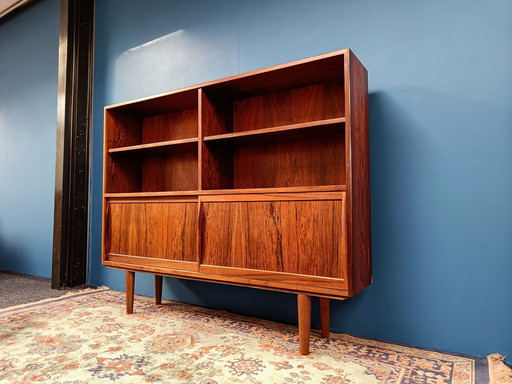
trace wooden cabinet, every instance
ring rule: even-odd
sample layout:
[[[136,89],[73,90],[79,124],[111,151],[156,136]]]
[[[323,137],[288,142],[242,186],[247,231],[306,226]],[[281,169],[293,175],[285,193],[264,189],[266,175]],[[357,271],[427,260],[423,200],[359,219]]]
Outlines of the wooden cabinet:
[[[128,312],[132,312],[134,271],[155,274],[156,301],[160,303],[162,275],[297,293],[301,353],[308,354],[311,295],[321,297],[322,334],[327,337],[329,325],[329,299],[342,299],[354,296],[371,283],[370,208],[367,98],[367,71],[350,50],[342,50],[150,97],[105,107],[103,222],[103,265],[126,270]]]

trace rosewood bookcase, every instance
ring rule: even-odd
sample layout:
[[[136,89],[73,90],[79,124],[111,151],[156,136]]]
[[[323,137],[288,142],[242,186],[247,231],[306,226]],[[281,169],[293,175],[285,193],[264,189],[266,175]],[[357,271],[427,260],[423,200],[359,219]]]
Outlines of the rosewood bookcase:
[[[322,336],[329,337],[329,300],[353,297],[371,283],[371,259],[367,71],[352,52],[346,49],[136,100],[105,107],[103,198],[103,265],[126,270],[127,313],[133,312],[134,272],[154,273],[156,302],[161,303],[162,275],[294,293],[298,295],[298,309],[300,353],[309,354],[311,296],[320,297]]]

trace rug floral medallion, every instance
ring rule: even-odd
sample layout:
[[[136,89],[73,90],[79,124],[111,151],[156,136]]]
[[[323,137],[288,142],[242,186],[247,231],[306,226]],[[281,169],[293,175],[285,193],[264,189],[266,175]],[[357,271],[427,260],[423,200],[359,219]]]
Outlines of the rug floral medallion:
[[[238,383],[357,384],[397,383],[412,384],[475,384],[475,363],[474,359],[362,339],[342,334],[333,334],[327,340],[312,334],[310,356],[301,356],[298,352],[298,333],[295,327],[233,315],[169,301],[158,307],[151,298],[136,296],[134,315],[125,314],[125,293],[104,289],[0,311],[0,383],[40,383],[63,384],[120,383],[188,383],[205,384]]]

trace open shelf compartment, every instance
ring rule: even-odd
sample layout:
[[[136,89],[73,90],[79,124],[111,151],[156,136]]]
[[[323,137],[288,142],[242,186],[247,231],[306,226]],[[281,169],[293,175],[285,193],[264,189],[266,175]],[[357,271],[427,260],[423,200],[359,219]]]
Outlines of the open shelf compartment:
[[[239,137],[234,140],[218,140],[204,141],[202,149],[202,185],[204,190],[217,189],[281,188],[298,187],[308,187],[346,184],[345,169],[345,135],[344,124],[340,123],[318,128],[323,134],[315,134],[314,129],[300,130],[292,135],[286,135],[281,132],[272,136],[272,140],[267,140],[269,135],[252,137]]]
[[[206,139],[211,136],[251,131],[260,131],[265,129],[291,126],[304,124],[320,125],[324,120],[339,119],[345,119],[344,85],[342,80],[297,87],[292,89],[259,93],[243,97],[236,92],[232,93],[225,89],[221,91],[211,91],[205,88],[202,93],[202,119],[203,135]]]
[[[105,181],[105,193],[121,193],[198,190],[198,89],[193,89],[152,98],[143,99],[129,103],[115,105],[105,109],[105,164],[106,168]]]
[[[148,192],[181,191],[198,190],[198,147],[197,142],[185,143],[181,145],[142,151],[127,151],[118,153],[108,154],[106,159],[110,168],[105,177],[105,184],[106,193],[127,193]]]
[[[292,125],[306,123],[312,123],[323,120],[345,118],[345,64],[344,55],[336,55],[315,61],[306,61],[290,66],[285,65],[271,70],[264,70],[245,76],[206,86],[201,90],[202,126],[204,137]]]
[[[105,110],[105,118],[107,130],[106,135],[106,146],[108,151],[141,145],[155,144],[178,140],[198,138],[198,101],[197,90],[189,90],[180,93],[163,96],[152,100],[146,99],[128,104],[122,104],[110,107]]]

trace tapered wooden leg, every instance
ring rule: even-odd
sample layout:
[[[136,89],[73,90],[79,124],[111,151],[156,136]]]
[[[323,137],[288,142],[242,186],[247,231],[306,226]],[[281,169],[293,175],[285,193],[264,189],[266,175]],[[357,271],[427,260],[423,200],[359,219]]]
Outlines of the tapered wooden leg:
[[[126,300],[126,310],[127,314],[131,314],[133,313],[134,291],[135,273],[131,271],[126,271],[125,274],[125,278]]]
[[[326,298],[319,298],[320,308],[321,329],[321,333],[322,337],[327,338],[329,337],[330,327],[330,299]]]
[[[298,319],[299,335],[300,355],[308,355],[309,353],[310,336],[311,320],[311,298],[312,297],[300,294],[298,296]]]
[[[162,280],[163,280],[162,276],[158,275],[155,275],[155,301],[157,305],[160,305],[161,304],[162,296]]]

